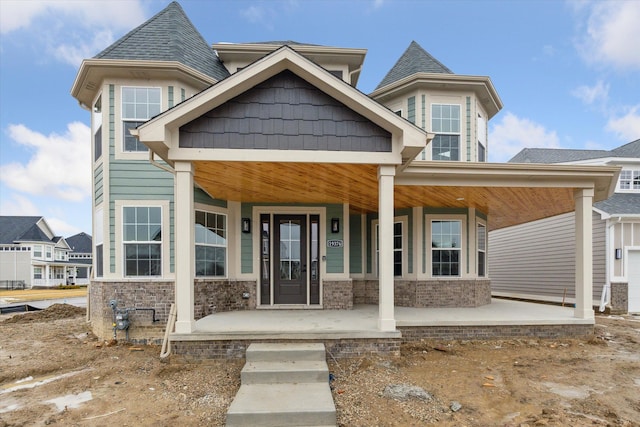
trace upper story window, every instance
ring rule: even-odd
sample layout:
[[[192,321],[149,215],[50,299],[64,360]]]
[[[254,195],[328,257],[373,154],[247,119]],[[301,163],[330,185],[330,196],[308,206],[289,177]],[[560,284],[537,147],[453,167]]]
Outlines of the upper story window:
[[[45,257],[47,260],[51,260],[52,258],[52,248],[49,246],[45,246]]]
[[[440,104],[433,104],[431,110],[432,114],[431,119],[431,131],[436,134],[432,143],[432,160],[443,160],[456,161],[460,160],[460,105]]]
[[[619,179],[619,190],[634,192],[640,191],[640,170],[628,170],[626,169],[621,171]]]
[[[477,114],[477,134],[478,138],[477,155],[477,162],[486,162],[486,151],[487,129],[487,121],[481,114]]]
[[[205,276],[224,277],[226,273],[227,239],[226,227],[227,227],[226,215],[209,212],[199,211],[195,211],[195,239],[196,245],[195,252],[196,256],[195,265],[196,276]]]
[[[123,150],[127,152],[135,152],[148,151],[147,147],[130,134],[130,130],[135,128],[161,112],[161,89],[148,87],[122,87],[122,104],[123,138]]]
[[[42,258],[43,256],[43,249],[42,245],[34,245],[33,248],[33,257],[36,258]]]
[[[57,249],[55,249],[54,252],[55,260],[58,261],[64,261],[68,260],[66,255],[68,254],[65,251]]]
[[[94,161],[99,159],[102,154],[102,105],[101,96],[99,96],[93,108],[92,119],[93,132],[94,140]]]
[[[161,276],[162,234],[161,207],[154,207],[140,206],[138,207],[123,207],[123,237],[125,264],[125,276]]]

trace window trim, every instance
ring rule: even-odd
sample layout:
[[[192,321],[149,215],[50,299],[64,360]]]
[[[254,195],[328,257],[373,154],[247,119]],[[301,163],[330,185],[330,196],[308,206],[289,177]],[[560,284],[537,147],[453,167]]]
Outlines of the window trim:
[[[479,278],[488,278],[488,236],[487,225],[482,221],[477,221],[476,224],[476,276]],[[484,248],[481,250],[478,237],[479,236],[480,228],[484,228]],[[484,259],[483,266],[484,270],[483,274],[480,274],[480,253],[484,253]]]
[[[115,266],[116,275],[127,280],[149,280],[149,278],[173,278],[174,274],[170,268],[171,264],[170,251],[172,237],[170,234],[170,205],[168,200],[115,200],[115,207],[116,216],[115,220],[116,232],[115,245],[116,249]],[[161,248],[161,276],[125,276],[124,260],[125,260],[123,233],[124,228],[124,207],[161,207],[161,231],[162,235]],[[109,255],[106,246],[102,246],[105,251],[105,257],[108,261]],[[108,269],[110,263],[104,262],[105,274]]]
[[[123,103],[123,92],[125,88],[135,88],[160,89],[160,113],[166,110],[164,91],[165,87],[161,86],[125,85],[116,86],[114,93],[115,98],[114,103],[117,107],[118,115],[114,122],[115,146],[115,158],[127,160],[148,160],[148,151],[125,151],[124,142],[124,122],[147,122],[151,117],[145,119],[125,117]]]
[[[213,244],[199,243],[197,242],[195,232],[194,233],[194,278],[201,279],[211,278],[212,279],[225,279],[229,277],[229,251],[230,235],[229,216],[227,212],[220,209],[215,209],[209,206],[204,205],[200,205],[200,207],[194,207],[193,211],[194,215],[193,224],[195,229],[196,222],[195,221],[195,216],[197,212],[201,212],[224,216],[225,220],[225,246]],[[225,251],[224,268],[224,275],[198,275],[196,266],[197,258],[195,254],[197,246],[218,247],[224,247]]]
[[[616,191],[626,193],[640,193],[640,180],[636,179],[636,177],[640,177],[640,169],[628,168],[630,169],[622,169],[616,186]],[[622,188],[623,180],[628,184],[629,188]],[[628,178],[623,176],[629,174]],[[637,188],[634,187],[638,181]]]
[[[394,274],[394,279],[403,279],[408,277],[408,264],[409,258],[408,251],[409,247],[408,242],[409,237],[408,235],[409,219],[407,215],[403,215],[401,216],[394,216],[393,223],[395,228],[396,224],[400,223],[402,228],[402,234],[401,238],[402,246],[400,250],[402,253],[401,257],[402,261],[402,274],[398,276]],[[372,221],[372,243],[371,247],[372,253],[372,275],[377,278],[379,277],[378,236],[379,218]],[[394,244],[394,254],[397,251]]]
[[[437,137],[438,135],[457,136],[458,138],[458,159],[435,159],[434,150],[435,145],[433,140],[431,146],[431,160],[441,161],[445,161],[458,162],[462,161],[461,151],[462,151],[461,143],[462,137],[462,110],[463,112],[462,104],[456,103],[430,103],[430,113],[429,126],[430,132],[434,133]],[[433,125],[434,115],[434,106],[453,106],[458,107],[458,132],[448,131],[450,132],[440,131],[436,132]]]
[[[440,280],[457,280],[468,276],[465,266],[467,265],[467,257],[469,240],[467,235],[468,219],[467,215],[463,214],[427,214],[425,216],[425,228],[424,232],[425,236],[426,256],[426,273],[428,277]],[[460,221],[461,225],[461,234],[460,241],[461,241],[459,262],[460,266],[459,275],[455,276],[433,276],[433,251],[434,249],[430,243],[432,242],[432,221]]]

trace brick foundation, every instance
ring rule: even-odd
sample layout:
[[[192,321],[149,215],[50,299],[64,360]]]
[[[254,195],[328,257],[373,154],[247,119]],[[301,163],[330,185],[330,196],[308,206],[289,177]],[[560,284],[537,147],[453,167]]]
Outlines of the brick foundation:
[[[611,296],[610,307],[610,313],[615,314],[624,314],[628,312],[628,283],[623,282],[610,283]]]
[[[256,289],[256,282],[252,281],[222,280],[216,280],[196,279],[194,289],[194,316],[196,320],[217,312],[223,312],[255,309],[257,304]],[[242,298],[245,293],[249,294],[249,298]]]
[[[352,309],[354,300],[353,295],[353,285],[351,280],[341,281],[325,281],[323,283],[323,309]]]
[[[402,339],[403,343],[418,341],[422,339],[457,340],[507,339],[516,338],[532,338],[549,339],[572,338],[584,338],[593,334],[594,326],[586,324],[573,324],[569,325],[533,325],[465,326],[397,327],[402,333]]]
[[[436,280],[420,281],[394,280],[394,297],[396,306],[421,308],[438,307],[477,307],[491,303],[491,292],[490,279],[461,279],[457,280]],[[378,304],[378,280],[354,280],[353,287],[354,304]]]
[[[246,349],[251,343],[277,342],[277,343],[300,342],[302,340],[264,340],[256,339],[254,340],[219,340],[197,341],[172,341],[172,361],[187,362],[187,363],[202,362],[213,359],[245,359]],[[401,340],[397,338],[374,338],[369,339],[358,339],[312,340],[312,342],[324,342],[328,358],[355,358],[365,356],[399,356]]]

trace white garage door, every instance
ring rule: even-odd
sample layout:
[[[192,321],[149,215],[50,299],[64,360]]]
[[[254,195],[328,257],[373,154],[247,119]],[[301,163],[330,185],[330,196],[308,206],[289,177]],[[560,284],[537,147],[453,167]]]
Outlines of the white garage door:
[[[632,313],[640,313],[640,251],[629,251],[628,264],[628,311]]]

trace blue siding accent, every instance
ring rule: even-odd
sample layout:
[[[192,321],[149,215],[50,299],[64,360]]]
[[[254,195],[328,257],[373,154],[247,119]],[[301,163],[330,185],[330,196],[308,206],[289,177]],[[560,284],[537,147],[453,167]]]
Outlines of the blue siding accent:
[[[241,261],[241,271],[243,274],[248,273],[248,274],[253,273],[253,243],[252,239],[253,233],[260,232],[260,225],[255,223],[251,224],[251,233],[241,233]],[[243,203],[241,206],[241,218],[252,218],[252,212],[253,204]]]
[[[173,86],[168,86],[168,108],[172,108],[174,105],[174,90]]]
[[[407,117],[408,121],[409,121],[414,124],[416,123],[416,113],[415,108],[416,110],[415,100],[415,96],[413,96],[408,98]]]
[[[110,164],[114,160],[115,154],[115,85],[111,84],[109,86],[109,114],[108,127],[109,142],[108,146],[109,160]],[[108,237],[110,242],[109,261],[109,269],[110,273],[115,273],[115,206],[113,200],[113,198],[109,197],[109,226]]]
[[[362,217],[359,215],[349,215],[349,223],[350,231],[349,235],[350,241],[349,245],[350,273],[353,274],[359,274],[363,273],[362,256],[363,247],[362,244],[362,232],[361,228],[362,224]]]
[[[336,239],[344,240],[344,224],[345,219],[343,216],[343,205],[339,204],[332,204],[330,205],[326,205],[326,222],[325,226],[327,231],[327,240]],[[327,273],[340,273],[344,272],[344,247],[336,248],[327,248],[326,249],[327,256],[326,269]],[[331,218],[338,218],[340,222],[340,228],[339,233],[331,233]]]
[[[101,162],[94,170],[94,205],[98,205],[103,202],[104,196],[104,184],[103,180],[104,178],[103,169],[103,165]]]
[[[227,208],[227,200],[212,199],[209,195],[199,188],[194,188],[194,203],[199,203],[223,208]]]
[[[421,118],[422,122],[421,127],[423,130],[426,129],[426,95],[423,94],[421,97]]]
[[[466,137],[467,143],[467,161],[470,162],[471,160],[471,99],[468,95],[466,98],[466,125],[467,133]]]
[[[370,274],[372,273],[373,239],[372,222],[378,218],[378,213],[370,213],[366,215],[366,225],[365,229],[366,239],[366,261],[367,273]]]

